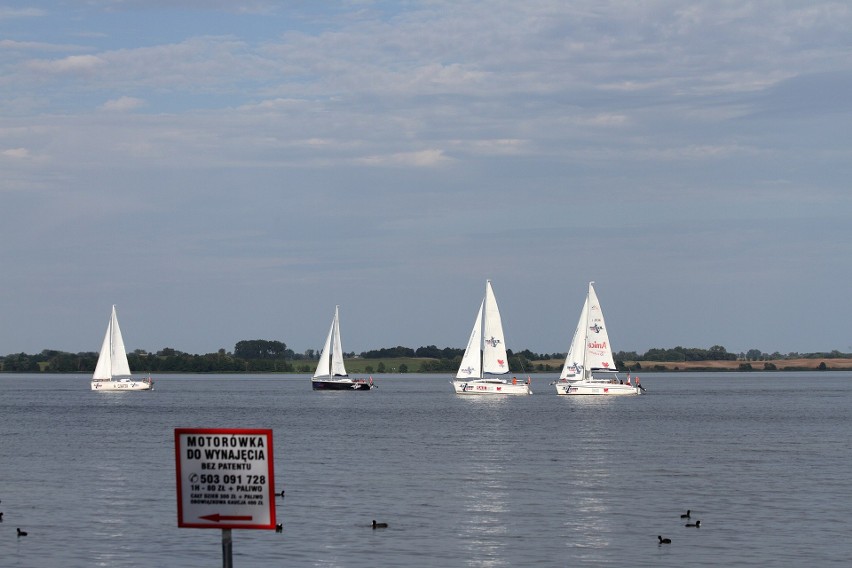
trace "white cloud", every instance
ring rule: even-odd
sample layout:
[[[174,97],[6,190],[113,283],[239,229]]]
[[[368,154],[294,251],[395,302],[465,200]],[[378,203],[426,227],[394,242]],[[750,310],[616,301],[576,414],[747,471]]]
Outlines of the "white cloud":
[[[108,111],[120,112],[132,110],[142,107],[146,105],[146,101],[135,97],[123,96],[122,97],[108,101],[102,105],[101,109]]]
[[[436,149],[431,149],[415,152],[407,152],[384,155],[376,155],[358,159],[355,161],[364,165],[376,166],[427,167],[438,166],[450,162],[451,158],[445,156],[442,150]]]
[[[254,103],[242,105],[236,108],[240,111],[252,112],[256,111],[263,112],[297,111],[304,110],[308,107],[309,103],[304,100],[292,98],[276,98]]]
[[[484,139],[482,140],[457,140],[451,141],[454,147],[472,152],[479,155],[517,155],[530,151],[529,140],[511,139]]]
[[[10,148],[0,152],[3,156],[10,158],[19,159],[26,159],[30,157],[30,151],[25,148]]]
[[[46,52],[57,51],[76,51],[89,50],[90,48],[74,44],[57,44],[46,42],[24,41],[18,41],[5,39],[0,41],[0,49],[6,50],[29,51],[42,51]]]
[[[43,72],[60,74],[85,72],[91,72],[105,64],[105,60],[100,57],[93,55],[73,55],[61,59],[49,60],[32,60],[28,64],[32,69]]]

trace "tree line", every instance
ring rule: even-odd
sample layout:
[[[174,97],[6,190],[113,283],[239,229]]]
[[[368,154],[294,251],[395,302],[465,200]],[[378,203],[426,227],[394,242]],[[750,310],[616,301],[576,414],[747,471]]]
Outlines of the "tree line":
[[[214,373],[313,372],[320,353],[312,348],[297,354],[282,341],[256,339],[237,341],[232,352],[220,348],[217,352],[200,355],[182,352],[173,348],[164,348],[154,354],[139,349],[127,354],[130,367],[135,373]],[[708,349],[683,347],[650,349],[642,354],[632,351],[619,351],[613,355],[619,370],[627,370],[627,363],[636,370],[638,361],[673,362],[727,360],[760,361],[800,358],[852,358],[852,354],[847,354],[837,351],[802,354],[796,352],[785,354],[776,352],[769,354],[755,348],[738,354],[728,352],[723,346],[715,345]],[[347,359],[420,359],[416,362],[403,363],[393,369],[397,372],[455,372],[464,353],[463,349],[431,345],[415,349],[401,346],[344,354]],[[0,357],[0,371],[23,373],[92,373],[97,362],[98,352],[72,353],[54,350],[44,350],[37,354],[16,353]],[[511,372],[558,371],[566,353],[538,353],[526,349],[521,351],[507,351]],[[386,365],[380,361],[376,366],[368,365],[369,372],[387,372]]]

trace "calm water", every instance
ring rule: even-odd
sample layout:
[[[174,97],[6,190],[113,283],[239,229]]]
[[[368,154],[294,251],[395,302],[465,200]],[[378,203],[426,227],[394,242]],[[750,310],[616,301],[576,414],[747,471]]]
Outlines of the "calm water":
[[[548,375],[533,378],[533,397],[459,398],[443,376],[378,377],[379,390],[361,393],[312,392],[307,377],[161,376],[153,393],[93,393],[85,376],[0,375],[0,508],[5,514],[0,529],[0,565],[13,567],[138,566],[222,566],[220,530],[176,528],[173,429],[177,427],[260,427],[274,430],[276,489],[288,492],[276,507],[285,532],[234,530],[234,566],[756,566],[849,565],[852,528],[852,373],[668,374],[642,374],[647,396],[619,398],[556,397]],[[686,528],[679,516],[690,508],[701,529]],[[391,526],[374,532],[369,525],[374,518]],[[657,534],[672,538],[672,545],[658,546]],[[16,538],[15,527],[30,531],[26,538]]]

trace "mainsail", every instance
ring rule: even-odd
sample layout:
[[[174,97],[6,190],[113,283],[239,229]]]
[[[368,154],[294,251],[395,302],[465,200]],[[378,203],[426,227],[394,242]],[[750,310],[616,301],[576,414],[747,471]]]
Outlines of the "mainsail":
[[[483,327],[483,374],[505,374],[509,372],[509,368],[505,342],[501,318],[490,280],[486,284],[486,293],[484,302]]]
[[[119,377],[130,376],[131,374],[123,340],[117,318],[115,305],[113,305],[110,319],[93,376],[93,380],[110,380],[114,377]]]
[[[339,376],[346,377],[347,373],[344,365],[342,345],[339,326],[339,306],[336,306],[333,320],[321,354],[318,366],[313,376],[314,378]]]
[[[614,360],[602,311],[592,282],[589,286],[588,302],[589,306],[588,311],[585,366],[590,370],[601,370],[616,371],[616,366]]]

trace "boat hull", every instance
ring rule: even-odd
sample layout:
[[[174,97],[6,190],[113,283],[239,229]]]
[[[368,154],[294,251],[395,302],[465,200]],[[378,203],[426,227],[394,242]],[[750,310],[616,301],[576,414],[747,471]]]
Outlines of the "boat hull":
[[[451,381],[456,394],[469,395],[528,395],[532,394],[530,384],[522,382],[513,383],[509,381],[477,380],[464,381],[464,380]]]
[[[91,390],[96,391],[103,391],[107,392],[118,391],[144,391],[153,389],[154,380],[148,379],[138,380],[128,379],[120,380],[95,380],[91,381]]]
[[[610,383],[599,381],[575,381],[573,382],[557,382],[555,386],[558,395],[599,395],[603,396],[636,395],[641,394],[641,388],[637,386],[618,383]]]
[[[323,380],[312,380],[312,390],[343,390],[345,391],[354,390],[358,391],[363,390],[371,390],[374,386],[374,385],[365,381],[351,381]]]

